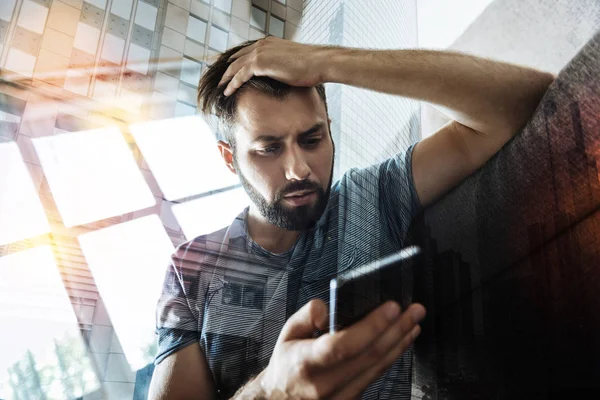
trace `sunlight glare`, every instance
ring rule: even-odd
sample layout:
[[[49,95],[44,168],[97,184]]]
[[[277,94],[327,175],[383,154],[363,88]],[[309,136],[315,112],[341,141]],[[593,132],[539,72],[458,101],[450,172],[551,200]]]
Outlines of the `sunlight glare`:
[[[9,368],[26,357],[28,350],[34,356],[37,372],[55,370],[60,373],[60,363],[57,358],[56,345],[68,338],[68,351],[78,353],[76,369],[80,370],[85,382],[84,388],[80,386],[78,396],[98,388],[99,384],[90,360],[86,353],[76,317],[61,278],[50,246],[41,246],[32,249],[0,257],[0,325],[2,329],[0,344],[0,388],[8,388]],[[50,397],[61,397],[62,386],[51,382],[46,387],[42,381],[42,389]],[[0,389],[0,398],[9,398],[8,393],[3,393]]]
[[[155,312],[167,266],[174,248],[170,239],[157,215],[151,215],[82,235],[78,238],[81,246],[126,357],[133,370],[144,367],[150,361],[144,352],[148,345],[155,341]]]
[[[50,227],[42,205],[32,179],[23,160],[17,144],[14,142],[0,143],[0,185],[0,246],[49,232]]]
[[[155,200],[140,171],[125,140],[116,126],[72,133],[68,133],[34,139],[34,144],[59,211],[66,226],[70,227],[93,222],[149,207],[155,204]]]
[[[215,138],[208,124],[199,116],[189,116],[185,117],[147,122],[131,125],[130,129],[149,167],[153,173],[161,190],[167,200],[176,200],[240,183],[237,177],[228,170],[218,151]]]
[[[242,212],[244,208],[250,204],[250,200],[244,189],[240,187],[232,190],[223,192],[205,197],[196,199],[172,206],[172,210],[187,239],[190,240],[198,236],[216,231],[231,224],[234,219]],[[219,213],[214,211],[219,209]]]

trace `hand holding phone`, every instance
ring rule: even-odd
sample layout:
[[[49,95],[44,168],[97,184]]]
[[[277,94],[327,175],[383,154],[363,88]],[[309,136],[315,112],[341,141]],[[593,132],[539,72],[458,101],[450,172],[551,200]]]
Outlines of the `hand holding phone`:
[[[409,246],[396,253],[384,258],[350,270],[341,274],[330,281],[330,306],[329,331],[333,333],[348,326],[361,319],[380,305],[391,299],[401,305],[402,309],[406,309],[411,301],[410,291],[406,289],[408,279],[412,278],[412,269],[419,260],[417,256],[421,253],[420,248],[416,246]]]
[[[333,400],[355,399],[408,349],[420,332],[419,322],[425,315],[425,310],[422,305],[414,304],[401,312],[397,304],[388,301],[339,334],[313,337],[314,329],[326,329],[328,317],[326,304],[321,300],[313,299],[288,319],[281,332],[267,368],[256,378],[250,382],[246,390],[238,394],[240,398],[325,398]]]

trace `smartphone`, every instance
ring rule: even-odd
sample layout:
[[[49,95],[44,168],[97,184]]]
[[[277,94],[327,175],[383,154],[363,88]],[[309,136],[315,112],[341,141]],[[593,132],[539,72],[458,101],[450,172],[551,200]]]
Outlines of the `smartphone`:
[[[421,250],[418,246],[409,246],[394,254],[342,273],[330,281],[330,309],[329,320],[330,334],[338,331],[360,320],[380,305],[389,300],[395,300],[404,310],[412,301],[412,278],[414,266],[419,261]]]

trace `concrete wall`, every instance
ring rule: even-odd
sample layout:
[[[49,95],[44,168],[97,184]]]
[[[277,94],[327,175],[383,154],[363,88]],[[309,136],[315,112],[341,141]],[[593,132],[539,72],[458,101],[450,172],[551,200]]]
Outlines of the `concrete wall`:
[[[499,60],[521,64],[556,73],[560,71],[577,52],[580,47],[600,28],[600,3],[596,0],[580,0],[576,1],[558,0],[508,0],[482,1],[489,4],[477,17],[470,0],[461,0],[453,3],[451,9],[445,0],[427,0],[419,3],[419,30],[424,40],[419,42],[420,47],[443,47],[444,41],[442,37],[453,37],[459,27],[464,27],[464,32],[453,41],[449,48]],[[448,120],[428,106],[423,106],[423,137],[430,135]],[[463,14],[475,17],[470,25],[466,26],[467,20],[462,20]],[[441,23],[434,25],[424,17],[429,14],[431,20],[436,20]],[[441,39],[437,42],[431,39],[433,32]],[[445,20],[450,21],[447,25],[440,22]],[[461,20],[461,26],[455,22]]]

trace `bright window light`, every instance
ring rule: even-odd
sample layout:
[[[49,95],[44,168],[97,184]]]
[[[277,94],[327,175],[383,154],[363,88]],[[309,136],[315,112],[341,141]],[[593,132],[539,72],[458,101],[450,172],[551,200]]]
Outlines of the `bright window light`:
[[[18,398],[18,394],[13,393],[14,388],[30,383],[35,376],[52,374],[63,379],[47,380],[39,380],[37,388],[49,398],[76,398],[99,388],[99,383],[86,352],[85,344],[81,337],[77,320],[62,281],[50,246],[41,246],[32,249],[0,257],[0,325],[2,329],[0,344],[0,398]],[[31,394],[35,388],[29,387],[25,393]],[[64,371],[69,371],[69,378],[65,378]]]
[[[50,227],[35,187],[19,150],[18,145],[14,142],[0,143],[0,191],[0,246],[49,232]]]
[[[142,368],[152,361],[153,356],[146,353],[147,347],[155,341],[155,311],[167,267],[174,248],[157,215],[152,215],[78,236],[80,244],[111,320],[126,357],[133,370]]]
[[[233,185],[239,183],[238,178],[227,169],[219,153],[214,136],[205,121],[199,115],[130,125],[130,129],[145,159],[166,199],[171,200],[179,199]]]
[[[61,134],[55,136],[33,139],[34,145],[45,173],[58,209],[66,226],[70,227],[120,215],[155,205],[155,200],[142,175],[120,131],[115,126],[93,130]]]
[[[172,206],[172,210],[187,239],[190,240],[198,236],[216,231],[231,224],[241,211],[251,203],[243,187],[232,190],[201,198],[196,199]],[[217,213],[213,210],[220,210]]]
[[[417,4],[418,10],[417,17],[418,37],[419,47],[443,49],[450,46],[481,14],[493,0],[462,0],[458,2],[451,2],[435,0],[419,0]]]

